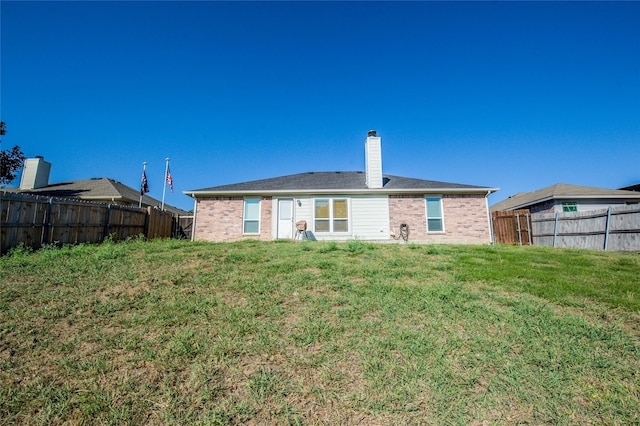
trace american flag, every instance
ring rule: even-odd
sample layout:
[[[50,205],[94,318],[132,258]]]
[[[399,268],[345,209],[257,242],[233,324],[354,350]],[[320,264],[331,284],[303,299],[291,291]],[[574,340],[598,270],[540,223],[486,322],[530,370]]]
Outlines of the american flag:
[[[141,197],[145,193],[149,192],[148,182],[147,180],[146,173],[143,169],[141,184],[140,191],[140,193]]]
[[[173,193],[173,181],[169,167],[167,166],[167,173],[166,177],[167,183],[168,183],[172,193]]]

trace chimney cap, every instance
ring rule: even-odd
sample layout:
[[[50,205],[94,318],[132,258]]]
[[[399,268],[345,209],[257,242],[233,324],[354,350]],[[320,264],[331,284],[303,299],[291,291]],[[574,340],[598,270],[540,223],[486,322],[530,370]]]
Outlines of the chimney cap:
[[[377,135],[377,131],[375,130],[369,130],[368,133],[368,137],[376,137]]]

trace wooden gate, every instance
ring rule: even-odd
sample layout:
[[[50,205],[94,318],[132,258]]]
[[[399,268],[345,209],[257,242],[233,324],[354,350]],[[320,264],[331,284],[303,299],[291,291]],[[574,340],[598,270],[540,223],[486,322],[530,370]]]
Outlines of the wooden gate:
[[[516,210],[512,211],[496,211],[492,212],[492,225],[495,243],[499,243],[515,245],[533,245],[533,241],[531,229],[531,213],[527,210]]]

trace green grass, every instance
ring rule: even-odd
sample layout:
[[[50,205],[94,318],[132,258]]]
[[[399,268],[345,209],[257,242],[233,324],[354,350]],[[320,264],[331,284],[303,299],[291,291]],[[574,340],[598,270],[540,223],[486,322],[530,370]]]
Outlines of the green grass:
[[[344,243],[247,241],[225,245],[168,241],[140,241],[45,249],[32,253],[21,248],[0,259],[0,424],[390,424],[638,424],[640,420],[640,255],[629,253],[609,253],[529,247],[481,246],[376,245],[360,241]]]

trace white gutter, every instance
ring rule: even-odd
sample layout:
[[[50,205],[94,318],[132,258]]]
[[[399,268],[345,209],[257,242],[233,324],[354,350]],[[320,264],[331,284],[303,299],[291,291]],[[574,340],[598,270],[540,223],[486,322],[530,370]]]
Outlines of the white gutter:
[[[197,199],[194,198],[193,221],[192,222],[191,242],[193,242],[195,239],[195,228],[197,213],[197,206],[198,202]]]
[[[488,197],[492,192],[488,191],[485,197],[485,199],[486,209],[489,229],[490,243],[494,245],[494,239],[492,221],[491,214],[489,206]]]
[[[183,193],[193,198],[204,197],[229,196],[264,195],[312,195],[316,194],[321,195],[328,194],[363,195],[380,194],[384,195],[403,194],[424,194],[428,193],[447,194],[456,194],[483,193],[487,192],[490,194],[499,190],[499,188],[414,188],[409,189],[336,189],[292,190],[243,190],[221,191],[184,191]]]

